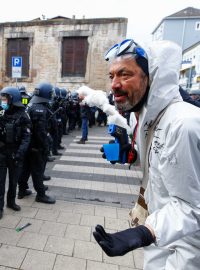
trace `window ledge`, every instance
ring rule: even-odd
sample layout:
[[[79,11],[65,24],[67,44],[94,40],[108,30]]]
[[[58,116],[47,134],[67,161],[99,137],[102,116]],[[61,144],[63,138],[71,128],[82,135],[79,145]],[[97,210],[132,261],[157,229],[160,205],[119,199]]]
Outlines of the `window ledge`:
[[[28,77],[16,78],[8,77],[4,77],[3,81],[6,82],[15,82],[17,80],[19,82],[32,82],[33,81],[32,78]]]
[[[63,78],[59,78],[58,81],[60,82],[75,83],[86,83],[89,81],[84,77],[61,77]]]

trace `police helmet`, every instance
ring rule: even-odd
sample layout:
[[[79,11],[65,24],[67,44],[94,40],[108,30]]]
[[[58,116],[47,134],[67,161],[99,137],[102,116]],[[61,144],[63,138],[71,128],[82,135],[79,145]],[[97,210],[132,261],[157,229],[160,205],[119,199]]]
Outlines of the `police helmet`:
[[[41,82],[43,83],[39,83],[35,88],[34,93],[33,91],[33,96],[31,100],[31,103],[41,103],[45,102],[48,103],[51,98],[52,98],[53,92],[53,87],[50,83],[46,82]]]
[[[0,91],[0,95],[3,96],[7,97],[8,99],[8,103],[18,107],[24,107],[21,101],[21,95],[19,89],[15,87],[13,87],[7,86],[9,87],[5,87]]]
[[[74,100],[78,100],[79,98],[79,96],[77,92],[72,92],[71,94],[71,98]]]
[[[21,86],[20,85],[19,90],[21,94],[26,94],[27,93],[26,90],[25,86]]]
[[[66,98],[67,96],[67,90],[64,88],[59,89],[61,90],[61,96],[62,98]]]
[[[54,89],[54,97],[59,98],[61,97],[61,92],[60,88],[56,87],[54,87],[53,91]]]

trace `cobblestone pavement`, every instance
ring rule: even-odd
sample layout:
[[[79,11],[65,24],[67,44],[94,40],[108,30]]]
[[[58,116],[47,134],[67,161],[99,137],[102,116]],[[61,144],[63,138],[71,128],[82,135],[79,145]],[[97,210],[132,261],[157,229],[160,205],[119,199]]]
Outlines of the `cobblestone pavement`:
[[[65,147],[60,157],[56,157],[56,161],[47,163],[46,175],[51,175],[52,179],[44,183],[49,187],[48,194],[56,196],[57,201],[55,205],[44,204],[35,202],[35,192],[29,197],[17,201],[22,207],[21,212],[15,212],[5,207],[3,219],[0,222],[0,270],[20,269],[27,270],[121,270],[142,269],[143,259],[143,250],[139,249],[129,253],[124,256],[111,258],[105,255],[92,236],[92,232],[96,224],[102,224],[108,232],[114,232],[128,228],[130,220],[128,216],[128,212],[133,206],[133,202],[136,198],[141,180],[141,171],[136,167],[129,170],[126,165],[113,165],[102,159],[99,149],[103,143],[107,143],[111,138],[106,132],[106,127],[94,127],[89,130],[89,139],[84,146],[76,143],[80,138],[81,130],[74,131],[69,135],[63,137],[62,143]],[[24,225],[29,222],[30,226],[19,232],[15,231],[17,227]],[[32,187],[31,180],[29,185]]]

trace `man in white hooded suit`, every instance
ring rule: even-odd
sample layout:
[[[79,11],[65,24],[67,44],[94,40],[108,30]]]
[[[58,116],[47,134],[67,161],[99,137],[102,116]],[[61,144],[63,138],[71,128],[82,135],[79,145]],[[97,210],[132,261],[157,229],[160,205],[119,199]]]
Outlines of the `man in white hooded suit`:
[[[148,210],[148,216],[144,224],[126,230],[111,234],[107,233],[101,225],[97,225],[93,234],[96,240],[108,256],[121,256],[134,249],[144,246],[144,270],[200,270],[200,264],[200,109],[183,101],[179,93],[179,72],[182,54],[179,46],[169,41],[154,42],[144,50],[132,40],[126,40],[110,48],[105,58],[110,61],[110,78],[116,106],[122,111],[135,111],[139,122],[136,140],[142,168],[144,172],[147,163],[147,171],[148,180],[145,187],[144,197]],[[152,135],[149,150],[147,150],[150,131]],[[154,125],[153,131],[150,129]]]

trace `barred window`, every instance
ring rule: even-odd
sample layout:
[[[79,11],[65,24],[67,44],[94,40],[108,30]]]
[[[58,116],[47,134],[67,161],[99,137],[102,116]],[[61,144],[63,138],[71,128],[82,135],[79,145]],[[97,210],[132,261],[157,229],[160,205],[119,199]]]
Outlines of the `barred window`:
[[[29,77],[29,60],[30,48],[29,39],[27,38],[12,38],[7,40],[7,48],[6,67],[6,76],[8,77],[12,77],[12,57],[22,57],[22,77]]]

